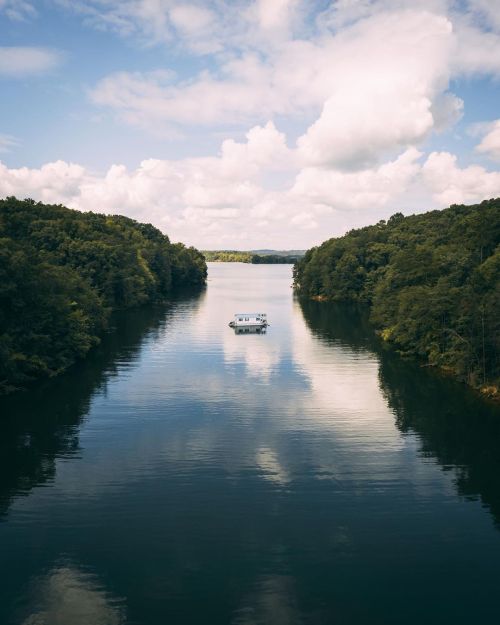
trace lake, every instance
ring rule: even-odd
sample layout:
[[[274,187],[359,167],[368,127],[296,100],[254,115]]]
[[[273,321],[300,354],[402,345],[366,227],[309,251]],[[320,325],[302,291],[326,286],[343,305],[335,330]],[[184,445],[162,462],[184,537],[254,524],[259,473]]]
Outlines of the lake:
[[[117,315],[112,330],[93,354],[65,375],[0,402],[0,621],[1,625],[314,624],[463,624],[496,622],[500,611],[500,411],[464,387],[399,356],[379,343],[362,311],[350,306],[297,301],[293,296],[290,265],[249,265],[210,263],[208,287],[201,294],[180,296],[169,304]],[[227,325],[235,312],[267,312],[271,324],[266,334],[238,335]]]

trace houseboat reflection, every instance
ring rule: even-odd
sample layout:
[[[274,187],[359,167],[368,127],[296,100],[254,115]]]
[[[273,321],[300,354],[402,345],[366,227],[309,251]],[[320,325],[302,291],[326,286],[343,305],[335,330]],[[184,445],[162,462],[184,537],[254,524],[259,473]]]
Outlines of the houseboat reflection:
[[[252,326],[250,326],[246,327],[233,327],[235,334],[239,335],[244,334],[266,334],[267,329],[264,325],[264,327]]]

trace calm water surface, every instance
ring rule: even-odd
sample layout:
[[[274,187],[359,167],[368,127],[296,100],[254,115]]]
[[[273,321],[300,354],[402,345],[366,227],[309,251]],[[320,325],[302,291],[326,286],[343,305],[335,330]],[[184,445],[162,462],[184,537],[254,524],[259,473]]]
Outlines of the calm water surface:
[[[116,329],[86,361],[58,380],[0,404],[0,621],[1,625],[318,624],[418,624],[496,623],[500,613],[500,413],[460,386],[402,359],[379,345],[362,315],[353,308],[293,300],[290,266],[211,264],[207,291],[162,307],[133,312],[116,318]],[[267,311],[271,325],[266,335],[237,335],[226,325],[235,311]]]

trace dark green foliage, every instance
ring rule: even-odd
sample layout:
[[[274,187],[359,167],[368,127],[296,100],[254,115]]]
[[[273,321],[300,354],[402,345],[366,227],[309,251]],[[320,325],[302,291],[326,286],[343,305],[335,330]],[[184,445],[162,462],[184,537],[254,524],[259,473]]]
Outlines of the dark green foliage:
[[[286,256],[282,255],[272,254],[261,255],[252,253],[251,256],[251,264],[293,264],[297,261],[297,257]]]
[[[202,253],[193,247],[186,247],[181,243],[171,245],[172,255],[172,279],[175,285],[190,286],[199,286],[205,283],[207,275],[207,268],[205,259]]]
[[[224,250],[220,251],[204,251],[203,254],[207,262],[239,262],[257,264],[294,264],[297,260],[298,256],[292,256],[280,254],[259,254],[249,251],[239,251]]]
[[[320,299],[362,302],[371,306],[371,320],[381,331],[383,337],[397,345],[403,352],[418,356],[430,364],[449,370],[459,378],[476,387],[499,386],[500,369],[500,199],[495,199],[473,206],[453,206],[445,210],[404,217],[399,213],[386,222],[350,232],[343,237],[329,240],[307,252],[294,269],[295,286],[301,295]]]
[[[221,251],[202,251],[206,261],[211,262],[239,262],[250,263],[252,256],[250,252],[233,251],[227,250]]]
[[[202,285],[206,278],[206,265],[202,255],[193,248],[186,248],[181,244],[171,244],[168,238],[150,224],[142,224],[125,217],[73,211],[62,206],[50,206],[28,200],[20,201],[14,198],[0,199],[0,393],[22,387],[35,378],[56,375],[84,355],[97,343],[112,310],[128,308],[164,298],[176,287]]]

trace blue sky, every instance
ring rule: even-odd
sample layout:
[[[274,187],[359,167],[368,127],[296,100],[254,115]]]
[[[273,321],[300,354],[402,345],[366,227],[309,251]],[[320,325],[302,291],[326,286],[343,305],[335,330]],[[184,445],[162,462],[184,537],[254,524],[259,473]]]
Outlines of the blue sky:
[[[206,248],[307,247],[354,227],[378,221],[399,210],[408,213],[443,207],[453,203],[472,203],[500,194],[500,4],[486,0],[344,0],[312,2],[297,0],[250,0],[199,2],[165,0],[0,0],[0,196],[29,197],[81,209],[123,214],[155,224],[175,239]]]

